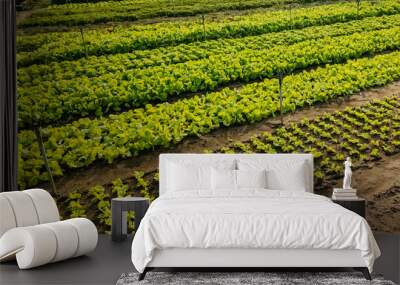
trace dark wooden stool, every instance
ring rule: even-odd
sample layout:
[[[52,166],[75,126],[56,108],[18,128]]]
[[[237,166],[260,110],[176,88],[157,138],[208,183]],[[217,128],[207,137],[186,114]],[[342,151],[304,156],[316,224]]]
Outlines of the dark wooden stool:
[[[112,241],[124,241],[127,237],[127,211],[135,211],[135,229],[137,230],[141,221],[145,214],[149,206],[149,200],[145,198],[141,197],[124,197],[120,198],[113,198],[111,202],[112,226]]]

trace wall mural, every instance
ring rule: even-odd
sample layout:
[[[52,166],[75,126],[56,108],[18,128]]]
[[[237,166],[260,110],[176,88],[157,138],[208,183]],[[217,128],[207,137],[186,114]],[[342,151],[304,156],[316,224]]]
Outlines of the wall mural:
[[[101,231],[110,231],[110,197],[133,195],[155,199],[158,194],[158,155],[163,152],[282,153],[313,153],[315,161],[315,193],[331,196],[333,188],[343,186],[344,161],[350,156],[352,164],[352,186],[357,189],[357,195],[367,200],[367,218],[374,230],[400,233],[400,2],[393,0],[360,1],[286,0],[122,0],[118,1],[76,0],[28,0],[19,3],[17,44],[19,132],[19,185],[21,189],[40,187],[47,189],[56,198],[63,218],[85,216],[96,222]]]

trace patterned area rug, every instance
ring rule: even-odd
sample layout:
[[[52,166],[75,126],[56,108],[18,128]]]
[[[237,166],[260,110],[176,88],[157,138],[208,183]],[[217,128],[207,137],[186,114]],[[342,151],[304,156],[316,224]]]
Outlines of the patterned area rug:
[[[296,285],[300,284],[331,285],[357,285],[361,284],[372,285],[396,285],[391,281],[385,280],[380,276],[373,275],[373,281],[366,280],[360,272],[320,272],[316,273],[310,272],[148,272],[144,280],[138,282],[138,273],[134,273],[122,274],[116,285],[138,285],[155,284],[160,285],[169,284],[173,285],[196,284],[229,285],[257,284],[278,285]]]

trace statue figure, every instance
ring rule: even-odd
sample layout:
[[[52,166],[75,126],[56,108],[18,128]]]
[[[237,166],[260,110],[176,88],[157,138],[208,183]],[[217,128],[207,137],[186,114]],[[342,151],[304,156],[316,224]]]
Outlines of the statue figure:
[[[352,165],[350,157],[347,157],[345,163],[344,161],[345,168],[344,172],[343,189],[352,189],[351,186],[351,182],[352,172],[351,167]]]

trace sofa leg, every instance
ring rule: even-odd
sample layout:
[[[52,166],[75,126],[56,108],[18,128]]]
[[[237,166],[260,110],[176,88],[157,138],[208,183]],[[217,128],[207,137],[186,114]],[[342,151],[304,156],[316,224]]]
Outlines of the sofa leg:
[[[142,281],[145,277],[146,274],[148,270],[146,267],[143,272],[139,274],[138,281]]]
[[[358,267],[353,269],[356,269],[354,270],[360,271],[362,272],[366,280],[372,280],[371,276],[367,267]]]

